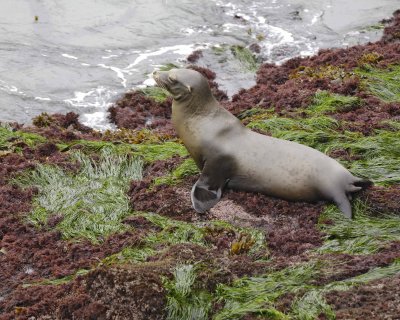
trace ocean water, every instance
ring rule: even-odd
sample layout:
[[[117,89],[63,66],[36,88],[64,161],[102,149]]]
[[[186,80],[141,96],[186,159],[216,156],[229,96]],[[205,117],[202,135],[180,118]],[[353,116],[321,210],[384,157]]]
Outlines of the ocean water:
[[[400,0],[310,0],[271,0],[259,1],[237,0],[230,1],[216,0],[42,0],[0,0],[0,121],[17,121],[21,123],[29,123],[33,117],[43,112],[78,112],[82,122],[99,130],[113,127],[107,120],[107,108],[127,90],[154,84],[150,75],[156,69],[168,63],[185,66],[187,56],[195,50],[203,50],[203,56],[197,63],[215,71],[221,87],[231,95],[254,84],[254,72],[235,59],[228,48],[233,45],[248,46],[257,42],[261,49],[258,60],[279,63],[296,56],[312,55],[321,48],[344,47],[379,39],[382,31],[378,24],[380,20],[390,17],[392,12],[400,7]]]

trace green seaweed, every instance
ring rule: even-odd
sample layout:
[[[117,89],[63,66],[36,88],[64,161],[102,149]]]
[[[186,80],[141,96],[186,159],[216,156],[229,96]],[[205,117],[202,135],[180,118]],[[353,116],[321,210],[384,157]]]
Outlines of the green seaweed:
[[[374,95],[386,102],[400,102],[400,65],[393,65],[384,69],[374,67],[369,64],[365,64],[361,67],[354,70],[362,79],[362,83],[366,89]]]
[[[379,156],[379,157],[362,160],[354,161],[349,165],[349,169],[354,175],[367,178],[373,182],[378,185],[389,185],[400,182],[400,171],[399,160],[394,158]]]
[[[165,248],[175,244],[190,243],[205,246],[204,236],[204,232],[201,227],[185,222],[172,219],[153,213],[135,212],[133,216],[140,216],[145,218],[161,229],[159,232],[151,232],[144,238],[140,247],[128,247],[124,248],[119,252],[107,257],[102,262],[106,264],[123,263],[132,263],[143,262],[150,256],[158,252],[159,254],[160,247]]]
[[[208,319],[208,314],[211,308],[212,296],[204,290],[195,289],[196,271],[196,266],[192,264],[186,264],[182,265],[178,265],[173,271],[174,279],[172,280],[164,279],[164,285],[167,290],[167,319],[172,320],[204,320]]]
[[[248,70],[253,72],[257,70],[259,65],[253,53],[248,49],[242,46],[238,45],[235,45],[231,46],[231,51],[234,57]]]
[[[23,148],[20,143],[25,144],[30,147],[34,147],[39,144],[46,142],[46,139],[38,134],[23,132],[19,130],[14,130],[11,126],[6,123],[0,123],[0,151],[21,152]]]
[[[329,91],[321,91],[321,90],[315,93],[312,104],[305,109],[306,113],[312,115],[322,115],[327,113],[338,112],[344,112],[352,110],[359,107],[361,104],[361,99],[357,97],[351,96],[345,96],[328,92]]]
[[[353,161],[349,164],[349,170],[354,174],[360,176],[367,177],[375,183],[382,185],[388,185],[400,182],[400,131],[392,131],[378,130],[375,135],[360,138],[350,142],[342,143],[341,148],[351,150],[351,153],[363,157],[359,160]]]
[[[336,319],[335,314],[331,307],[326,301],[323,295],[323,290],[311,289],[304,294],[300,297],[296,297],[293,302],[291,308],[289,315],[291,316],[289,317],[295,319],[308,320],[313,320],[318,318],[322,313],[328,319]]]
[[[172,172],[165,176],[155,178],[154,181],[154,185],[159,185],[163,184],[174,185],[178,183],[183,179],[189,176],[196,175],[199,171],[193,159],[192,158],[188,158],[181,164],[175,169]]]
[[[224,54],[226,52],[228,45],[226,44],[216,44],[218,45],[213,45],[211,48],[211,49],[215,55],[219,56]]]
[[[170,95],[167,90],[164,89],[160,87],[152,86],[153,87],[148,87],[138,90],[142,93],[147,97],[148,97],[159,103],[161,103],[167,100],[167,99]]]
[[[102,263],[107,265],[120,264],[130,263],[145,262],[147,258],[155,254],[156,250],[148,246],[142,247],[125,247],[119,252],[107,257],[102,260]]]
[[[218,285],[216,295],[218,300],[225,303],[224,308],[215,316],[214,320],[231,319],[239,319],[243,316],[249,313],[257,315],[266,315],[274,319],[288,319],[288,316],[277,310],[274,305],[278,298],[284,294],[290,292],[294,293],[299,291],[313,288],[309,283],[318,270],[318,265],[313,263],[290,267],[282,270],[269,273],[263,276],[246,278],[248,277],[237,280],[231,285]]]
[[[264,131],[274,137],[287,140],[293,141],[304,144],[317,149],[323,152],[327,152],[331,148],[333,144],[336,145],[341,141],[345,141],[349,138],[338,132],[339,125],[338,121],[328,116],[319,116],[302,119],[294,119],[274,116],[268,119],[250,122],[251,123],[247,126],[252,129],[256,129]],[[356,136],[355,132],[350,135]]]
[[[48,219],[55,215],[60,215],[63,219],[54,227],[60,231],[65,239],[80,238],[86,238],[94,242],[100,241],[110,234],[123,231],[127,228],[121,221],[130,213],[129,199],[126,194],[131,180],[137,180],[142,178],[142,168],[143,164],[141,160],[124,155],[116,155],[109,149],[102,149],[99,162],[95,163],[87,156],[80,152],[71,154],[81,165],[80,171],[74,175],[67,173],[58,167],[39,164],[34,171],[19,177],[18,182],[24,186],[36,186],[40,192],[33,200],[33,210],[26,219],[37,226],[47,225]]]
[[[151,213],[143,213],[142,216],[143,216],[154,224],[162,229],[160,232],[155,233],[151,233],[145,240],[147,244],[152,245],[162,244],[167,245],[165,244],[171,245],[183,243],[191,243],[200,245],[204,246],[204,236],[202,228],[193,224],[181,221],[170,219],[157,214]]]
[[[381,23],[379,23],[377,24],[371,25],[365,28],[364,30],[369,31],[383,30],[385,28],[385,24]]]
[[[254,108],[249,109],[242,112],[237,115],[237,118],[241,119],[239,120],[243,120],[249,118],[251,118],[250,119],[256,116],[263,115],[268,111],[272,113],[274,113],[274,109],[273,108],[269,109],[266,109],[258,107],[254,107]]]
[[[163,65],[158,68],[161,71],[168,71],[172,69],[179,68],[179,66],[173,63],[167,63]]]
[[[356,198],[353,202],[353,209],[354,215],[353,219],[348,219],[333,205],[327,207],[320,217],[320,229],[326,234],[324,244],[316,250],[320,253],[332,253],[365,254],[370,254],[376,252],[392,241],[400,241],[400,217],[395,215],[371,216],[367,204]],[[327,220],[334,221],[334,225],[322,223]]]
[[[143,158],[145,162],[152,162],[158,160],[165,160],[171,158],[176,155],[181,156],[179,157],[184,157],[188,155],[186,148],[182,144],[174,142],[166,142],[162,144],[144,144],[132,145],[133,155],[139,156]]]
[[[165,160],[177,155],[183,157],[188,155],[186,148],[180,143],[168,141],[163,143],[153,144],[147,143],[140,144],[118,143],[103,141],[77,140],[67,145],[60,145],[62,151],[67,151],[73,148],[79,148],[82,152],[90,154],[99,153],[102,149],[106,148],[117,154],[125,154],[130,153],[134,156],[142,158],[145,162],[150,163],[159,160]]]
[[[25,288],[36,286],[58,285],[66,284],[69,283],[75,279],[79,276],[83,276],[89,273],[91,271],[87,269],[79,269],[78,271],[73,274],[61,278],[53,279],[46,279],[36,282],[24,284],[23,283],[22,287]]]

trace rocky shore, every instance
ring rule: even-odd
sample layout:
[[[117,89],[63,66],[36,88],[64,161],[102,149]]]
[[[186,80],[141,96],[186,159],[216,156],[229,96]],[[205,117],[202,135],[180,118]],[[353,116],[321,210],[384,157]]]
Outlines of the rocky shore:
[[[322,50],[316,56],[292,59],[281,65],[263,64],[258,68],[256,86],[239,92],[230,99],[219,89],[214,72],[195,64],[188,66],[205,74],[217,99],[250,128],[264,134],[303,143],[324,152],[341,162],[354,174],[370,178],[375,184],[353,200],[354,220],[345,219],[334,206],[324,203],[293,203],[257,194],[227,191],[221,202],[206,215],[200,216],[190,207],[190,190],[199,172],[170,125],[171,100],[160,88],[151,88],[127,93],[109,109],[110,118],[120,130],[101,133],[81,125],[76,114],[43,114],[35,118],[32,126],[1,123],[0,131],[0,319],[304,319],[399,319],[400,311],[400,85],[400,10],[386,24],[381,41],[343,49]],[[187,58],[192,64],[201,61],[201,52]]]

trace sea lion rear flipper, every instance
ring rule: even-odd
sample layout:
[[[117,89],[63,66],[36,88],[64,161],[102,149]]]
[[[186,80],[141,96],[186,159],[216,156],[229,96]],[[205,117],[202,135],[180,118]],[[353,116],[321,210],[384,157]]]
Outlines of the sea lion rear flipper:
[[[199,178],[192,188],[191,193],[191,199],[194,209],[199,213],[203,213],[213,207],[221,198],[223,190],[227,183],[234,167],[234,162],[230,157],[222,156],[221,157],[215,158],[213,162],[205,162],[202,172]]]
[[[333,200],[344,215],[346,217],[350,219],[352,218],[352,210],[350,202],[345,193],[341,194],[342,193],[335,195],[334,199]]]

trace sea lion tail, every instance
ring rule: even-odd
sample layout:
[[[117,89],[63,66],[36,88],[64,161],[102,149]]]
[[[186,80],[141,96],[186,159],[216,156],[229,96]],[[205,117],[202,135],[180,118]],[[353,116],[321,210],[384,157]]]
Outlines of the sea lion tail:
[[[373,185],[373,182],[370,180],[362,178],[356,177],[352,177],[354,178],[353,180],[348,186],[346,191],[349,192],[355,192],[360,191],[369,187]]]
[[[355,182],[354,180],[353,185],[357,187],[361,187],[361,189],[365,189],[373,185],[373,182],[370,180],[362,178],[355,177]]]

